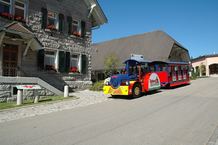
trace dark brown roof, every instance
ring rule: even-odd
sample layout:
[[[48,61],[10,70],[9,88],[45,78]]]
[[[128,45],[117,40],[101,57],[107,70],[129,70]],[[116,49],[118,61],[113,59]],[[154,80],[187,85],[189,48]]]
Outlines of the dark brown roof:
[[[169,61],[169,56],[173,46],[175,44],[179,46],[188,52],[188,50],[184,48],[184,47],[163,31],[156,31],[152,32],[136,35],[104,42],[98,44],[94,44],[93,47],[91,55],[92,55],[92,70],[100,70],[104,69],[104,61],[106,57],[110,54],[116,54],[119,58],[121,62],[122,62],[129,58],[131,53],[132,54],[139,54],[144,55],[145,60],[158,61]]]
[[[198,58],[193,58],[191,61],[192,63],[195,62],[206,59],[207,58],[214,57],[218,57],[218,54],[208,54],[210,55],[205,55],[197,57]]]

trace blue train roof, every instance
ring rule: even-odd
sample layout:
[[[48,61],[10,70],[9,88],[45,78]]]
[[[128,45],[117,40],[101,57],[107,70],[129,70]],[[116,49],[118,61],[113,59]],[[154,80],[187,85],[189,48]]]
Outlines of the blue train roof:
[[[141,59],[128,59],[123,63],[131,62],[135,62],[141,64],[149,63],[152,62],[147,60]]]

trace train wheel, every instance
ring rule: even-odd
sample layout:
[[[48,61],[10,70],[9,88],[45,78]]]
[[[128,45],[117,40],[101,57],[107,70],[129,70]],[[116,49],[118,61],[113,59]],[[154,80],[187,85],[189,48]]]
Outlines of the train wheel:
[[[142,91],[141,86],[140,84],[135,84],[132,90],[132,98],[136,98],[141,96],[142,92],[141,89]]]

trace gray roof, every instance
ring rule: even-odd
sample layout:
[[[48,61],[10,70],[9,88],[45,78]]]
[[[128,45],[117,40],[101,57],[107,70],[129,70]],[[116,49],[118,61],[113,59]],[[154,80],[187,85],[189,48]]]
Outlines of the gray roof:
[[[179,43],[163,31],[153,31],[155,32],[150,32],[142,34],[127,37],[113,40],[100,43],[96,44],[93,44],[93,48],[91,53],[92,57],[92,70],[100,70],[104,69],[104,61],[107,56],[111,54],[115,54],[120,60],[122,62],[129,58],[131,53],[132,54],[138,54],[143,55],[146,60],[155,61],[169,61],[169,56],[174,45],[175,44],[183,49],[188,52],[188,50],[186,49]]]

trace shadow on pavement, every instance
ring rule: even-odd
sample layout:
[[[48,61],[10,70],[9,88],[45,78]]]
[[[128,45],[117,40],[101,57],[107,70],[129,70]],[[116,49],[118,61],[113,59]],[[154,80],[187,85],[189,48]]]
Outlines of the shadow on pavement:
[[[155,94],[163,92],[160,90],[155,90],[153,91],[152,91],[145,93],[142,94],[141,97],[139,97],[133,98],[132,96],[118,95],[112,96],[108,98],[114,99],[118,99],[129,100],[139,99],[138,98],[149,96]]]
[[[172,87],[166,87],[160,89],[166,90],[170,90],[180,88],[181,88],[191,85],[189,84],[185,84],[181,85]]]

